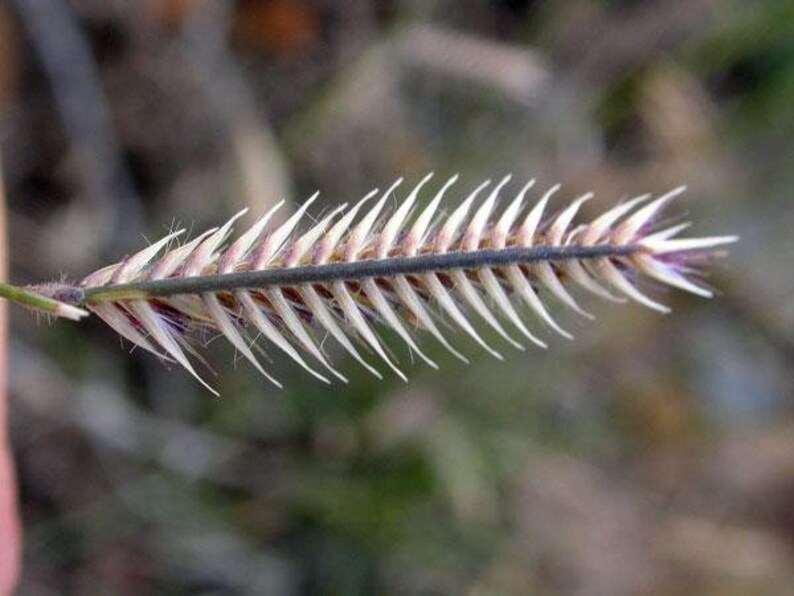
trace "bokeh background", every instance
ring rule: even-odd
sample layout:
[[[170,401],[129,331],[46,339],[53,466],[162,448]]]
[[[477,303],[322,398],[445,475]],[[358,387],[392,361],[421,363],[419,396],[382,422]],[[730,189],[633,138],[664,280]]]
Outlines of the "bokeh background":
[[[428,0],[237,0],[6,0],[0,4],[0,136],[9,200],[11,279],[19,283],[79,277],[160,237],[175,221],[203,230],[247,205],[257,214],[284,196],[294,205],[320,188],[323,208],[354,199],[402,174],[415,183],[428,171],[463,174],[458,194],[490,176],[537,177],[542,188],[560,180],[566,197],[594,189],[590,215],[628,195],[690,185],[678,208],[702,234],[739,233],[742,239],[709,279],[723,294],[710,302],[673,292],[656,295],[675,308],[672,316],[582,299],[599,317],[592,323],[560,310],[557,316],[578,336],[575,344],[549,334],[549,351],[509,352],[505,363],[495,361],[458,335],[459,347],[473,358],[468,368],[426,342],[441,371],[404,361],[412,382],[376,381],[328,343],[326,347],[352,383],[325,388],[277,353],[269,366],[287,389],[275,390],[219,340],[207,347],[223,397],[214,399],[186,374],[124,344],[98,321],[51,324],[13,309],[10,360],[11,429],[26,537],[22,594],[668,594],[784,594],[794,585],[794,234],[794,3],[781,0]]]

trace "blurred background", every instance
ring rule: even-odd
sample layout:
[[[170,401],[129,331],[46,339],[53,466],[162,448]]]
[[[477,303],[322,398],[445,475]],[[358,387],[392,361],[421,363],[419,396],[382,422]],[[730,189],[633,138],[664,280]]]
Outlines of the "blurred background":
[[[404,174],[413,183],[432,170],[443,176],[460,171],[459,196],[483,179],[512,172],[517,182],[537,176],[540,189],[562,181],[566,199],[584,190],[596,191],[588,216],[627,196],[690,185],[675,211],[695,221],[695,235],[738,233],[742,239],[709,279],[723,294],[711,302],[672,292],[655,294],[675,309],[672,316],[581,299],[598,315],[593,323],[560,310],[558,316],[578,341],[547,335],[549,351],[511,352],[499,363],[459,335],[457,346],[473,359],[468,367],[426,342],[441,371],[404,361],[412,382],[377,381],[332,346],[326,347],[352,383],[325,388],[278,353],[269,366],[286,387],[277,391],[220,340],[207,347],[222,397],[216,400],[187,375],[124,343],[100,322],[50,324],[14,308],[10,351],[11,432],[19,476],[26,541],[22,594],[668,594],[784,594],[794,585],[794,208],[794,3],[781,0],[404,0],[112,0],[6,0],[0,4],[0,142],[8,187],[11,279],[18,283],[80,277],[158,238],[176,222],[201,231],[248,205],[256,216],[284,196],[293,206],[320,188],[322,208],[349,201]]]

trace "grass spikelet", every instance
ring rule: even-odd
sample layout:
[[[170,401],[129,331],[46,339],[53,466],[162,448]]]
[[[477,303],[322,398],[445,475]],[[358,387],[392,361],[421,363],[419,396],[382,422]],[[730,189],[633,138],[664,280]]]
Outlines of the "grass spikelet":
[[[439,368],[421,349],[418,330],[423,330],[461,360],[468,361],[454,341],[439,329],[441,319],[499,359],[502,354],[483,339],[476,327],[485,324],[507,344],[523,351],[523,339],[543,349],[548,344],[526,315],[561,336],[572,338],[551,316],[544,300],[550,297],[583,317],[592,318],[570,291],[573,286],[612,302],[634,301],[665,314],[669,308],[641,292],[637,283],[644,277],[706,298],[713,295],[701,282],[702,266],[737,236],[678,238],[689,223],[659,229],[659,213],[685,191],[681,186],[657,198],[645,194],[621,203],[589,222],[575,223],[579,210],[592,194],[583,195],[550,216],[548,207],[560,185],[548,189],[533,206],[528,197],[535,181],[528,182],[500,210],[500,202],[511,177],[480,184],[458,204],[449,201],[450,215],[439,216],[441,205],[458,176],[446,180],[427,206],[412,217],[416,201],[432,177],[430,173],[389,210],[387,200],[397,196],[402,178],[382,192],[373,190],[352,206],[342,205],[317,222],[300,229],[315,195],[281,226],[267,227],[279,204],[230,243],[231,227],[244,213],[180,246],[169,246],[182,230],[117,263],[86,276],[76,287],[38,288],[44,296],[71,295],[72,308],[89,310],[134,344],[181,365],[205,385],[184,352],[192,353],[191,332],[202,328],[221,333],[266,379],[279,386],[254,355],[252,336],[260,335],[263,347],[273,345],[321,382],[347,381],[321,350],[317,337],[327,334],[375,376],[382,376],[375,363],[367,361],[355,346],[357,340],[368,347],[376,360],[404,380],[408,378],[376,331],[379,324],[390,329],[427,366]]]

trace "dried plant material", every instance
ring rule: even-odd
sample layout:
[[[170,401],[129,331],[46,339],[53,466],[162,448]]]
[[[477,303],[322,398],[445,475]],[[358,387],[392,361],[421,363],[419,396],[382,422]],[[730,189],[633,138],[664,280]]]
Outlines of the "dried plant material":
[[[507,343],[523,351],[521,337],[544,349],[547,345],[525,318],[527,310],[550,329],[570,339],[571,335],[552,318],[544,302],[546,294],[584,317],[591,318],[571,292],[572,285],[613,302],[632,300],[665,314],[671,309],[640,291],[642,277],[708,298],[713,292],[703,285],[701,267],[719,248],[738,239],[734,236],[678,238],[688,224],[659,227],[659,213],[685,190],[681,186],[655,199],[646,194],[621,203],[588,223],[573,223],[581,207],[593,194],[580,196],[555,215],[548,215],[548,205],[560,186],[551,187],[532,207],[526,198],[534,181],[523,186],[500,214],[496,206],[510,178],[480,184],[447,215],[440,215],[441,202],[458,177],[447,179],[426,207],[411,217],[418,196],[433,175],[427,175],[390,212],[386,207],[403,183],[400,178],[383,192],[373,190],[351,207],[344,204],[301,231],[297,230],[316,194],[282,225],[267,226],[282,204],[276,205],[234,241],[226,244],[234,223],[246,212],[182,245],[173,245],[185,230],[179,230],[120,262],[90,274],[75,288],[57,288],[59,295],[80,294],[73,302],[97,315],[129,341],[168,360],[178,362],[204,384],[185,353],[194,353],[190,333],[202,329],[220,333],[264,376],[280,387],[255,356],[253,336],[262,335],[262,344],[273,344],[320,381],[331,383],[329,375],[347,381],[324,354],[316,337],[326,333],[378,378],[382,374],[360,354],[355,343],[366,345],[377,360],[405,381],[407,375],[376,331],[376,324],[391,329],[427,366],[438,366],[420,347],[417,330],[424,329],[459,359],[467,360],[440,329],[441,319],[499,359],[503,357],[476,329],[480,318]],[[56,291],[51,287],[38,289],[47,296]]]
[[[438,73],[495,89],[516,102],[525,104],[540,97],[550,78],[547,66],[539,54],[526,48],[484,39],[435,26],[425,24],[411,26],[397,36],[394,47],[398,56],[410,66],[420,66]]]

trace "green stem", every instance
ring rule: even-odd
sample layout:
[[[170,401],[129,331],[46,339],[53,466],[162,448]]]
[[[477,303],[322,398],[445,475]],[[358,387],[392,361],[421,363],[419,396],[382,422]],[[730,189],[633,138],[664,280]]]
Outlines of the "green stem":
[[[87,311],[42,295],[25,288],[2,282],[0,282],[0,298],[4,298],[10,301],[33,309],[42,312],[56,316],[77,320],[89,314]]]

